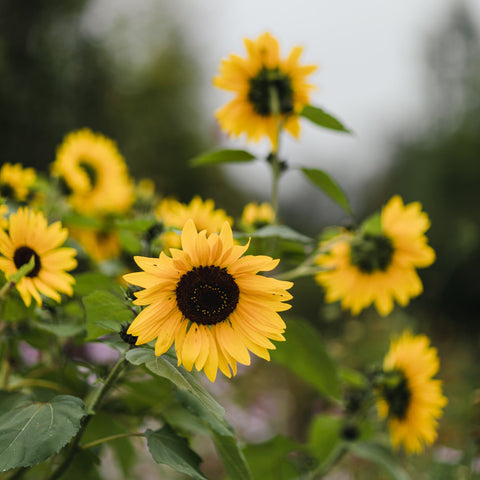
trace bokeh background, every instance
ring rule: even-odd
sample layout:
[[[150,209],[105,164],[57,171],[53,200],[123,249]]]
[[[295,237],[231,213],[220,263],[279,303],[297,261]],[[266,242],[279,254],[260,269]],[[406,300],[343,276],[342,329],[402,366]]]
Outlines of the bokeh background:
[[[187,160],[207,149],[225,146],[244,148],[244,142],[225,138],[214,119],[214,111],[230,98],[210,84],[221,58],[233,52],[244,54],[243,37],[255,37],[267,30],[279,38],[284,53],[297,43],[305,46],[303,61],[321,65],[312,82],[319,86],[311,102],[336,115],[355,132],[352,136],[324,131],[303,123],[301,141],[285,140],[282,153],[290,165],[322,168],[334,176],[350,197],[356,216],[349,218],[325,196],[313,188],[293,169],[280,182],[282,221],[305,234],[317,236],[325,225],[357,223],[398,192],[407,202],[420,200],[432,221],[429,237],[438,257],[434,266],[421,273],[426,293],[385,320],[371,310],[354,319],[334,305],[325,306],[312,279],[295,282],[294,312],[316,324],[336,359],[352,367],[362,367],[383,357],[391,334],[407,326],[430,335],[441,356],[441,375],[449,401],[436,450],[415,461],[418,469],[424,465],[443,464],[441,471],[425,467],[424,478],[459,479],[455,464],[467,450],[476,455],[480,412],[476,399],[479,386],[480,210],[480,3],[476,0],[405,0],[396,3],[379,0],[296,1],[246,0],[242,2],[167,0],[75,0],[23,2],[0,0],[0,162],[21,163],[47,173],[61,139],[70,131],[86,126],[116,140],[134,178],[152,177],[160,194],[188,201],[196,194],[214,199],[217,206],[238,217],[245,202],[270,198],[270,173],[261,160],[250,165],[191,170]],[[278,431],[302,440],[312,412],[328,408],[308,387],[282,369],[276,376],[255,365],[228,384],[215,383],[218,395],[223,395],[230,418],[248,442],[262,442]],[[342,478],[377,478],[352,465],[355,477],[346,469]],[[261,157],[268,153],[267,143],[249,148]]]

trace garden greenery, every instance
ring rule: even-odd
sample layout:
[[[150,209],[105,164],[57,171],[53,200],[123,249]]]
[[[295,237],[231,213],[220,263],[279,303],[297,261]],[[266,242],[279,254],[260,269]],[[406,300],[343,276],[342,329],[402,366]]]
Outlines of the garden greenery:
[[[436,255],[428,243],[429,218],[418,202],[405,204],[398,195],[386,200],[383,208],[356,227],[329,227],[314,239],[283,224],[279,212],[279,179],[292,170],[280,153],[282,135],[300,136],[301,123],[308,120],[320,127],[348,134],[350,130],[331,114],[309,103],[313,87],[307,79],[317,66],[301,64],[302,47],[295,47],[283,59],[276,39],[268,32],[255,39],[245,39],[246,57],[234,54],[223,60],[213,85],[231,92],[235,97],[215,113],[223,131],[255,143],[265,138],[272,148],[264,160],[249,150],[227,149],[201,153],[190,161],[192,169],[233,162],[264,161],[271,167],[271,202],[245,204],[239,220],[215,206],[214,200],[194,196],[188,205],[169,197],[163,198],[149,179],[133,180],[115,142],[87,128],[68,133],[59,147],[48,177],[20,165],[3,164],[0,173],[0,269],[3,273],[0,295],[0,463],[1,479],[101,478],[107,447],[113,454],[123,478],[131,478],[139,452],[147,448],[153,460],[193,479],[208,479],[208,463],[195,448],[195,438],[209,437],[228,479],[323,478],[350,455],[371,460],[397,480],[410,478],[397,459],[404,454],[421,454],[437,439],[438,423],[447,402],[438,375],[439,355],[426,336],[408,331],[396,336],[377,363],[357,372],[345,369],[334,359],[313,323],[297,317],[291,307],[293,281],[301,277],[312,277],[328,303],[337,302],[354,316],[372,305],[382,317],[390,314],[396,304],[404,306],[423,289],[417,270],[433,264]],[[251,363],[271,361],[288,369],[333,407],[312,416],[309,435],[303,442],[277,435],[260,444],[246,444],[230,425],[214,382],[228,382]],[[349,214],[353,213],[346,196],[337,182],[322,169],[303,167],[301,173]]]

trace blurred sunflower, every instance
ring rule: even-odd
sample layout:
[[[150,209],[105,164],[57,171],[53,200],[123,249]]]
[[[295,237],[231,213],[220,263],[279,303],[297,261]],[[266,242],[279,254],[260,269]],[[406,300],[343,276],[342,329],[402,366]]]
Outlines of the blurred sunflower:
[[[60,292],[71,296],[73,292],[74,277],[65,272],[76,267],[77,263],[75,258],[76,250],[72,248],[59,248],[66,239],[68,234],[67,229],[63,228],[59,221],[49,225],[42,213],[33,211],[27,208],[20,208],[17,212],[10,215],[8,232],[0,230],[0,255],[0,269],[5,273],[7,280],[34,257],[35,263],[33,269],[18,282],[16,286],[26,306],[30,306],[32,296],[40,307],[42,303],[41,293],[60,303],[61,299]]]
[[[415,269],[430,266],[435,258],[435,252],[427,243],[428,239],[424,234],[430,225],[427,214],[421,211],[421,204],[416,202],[405,205],[399,196],[394,196],[381,211],[379,230],[361,229],[356,234],[345,233],[338,237],[336,241],[328,240],[332,245],[328,252],[318,256],[315,262],[326,269],[316,275],[317,282],[325,288],[327,302],[341,301],[342,307],[350,310],[355,315],[373,303],[380,314],[386,316],[392,311],[395,299],[402,306],[408,305],[409,299],[422,293],[423,287]]]
[[[21,202],[26,200],[36,180],[36,174],[34,168],[23,168],[22,165],[18,163],[13,165],[9,163],[5,163],[0,170],[0,193],[3,197],[12,199]]]
[[[69,133],[57,150],[56,160],[52,165],[52,173],[62,179],[70,194],[69,198],[71,205],[81,214],[101,215],[115,213],[124,213],[129,209],[134,199],[133,183],[129,176],[127,166],[115,143],[101,134],[95,134],[89,128]]]
[[[432,379],[439,369],[439,362],[436,349],[430,346],[430,340],[424,335],[413,335],[408,330],[400,337],[391,343],[390,349],[384,360],[383,367],[383,379],[378,386],[378,397],[377,405],[380,418],[387,419],[392,443],[395,449],[402,445],[407,453],[421,453],[426,446],[433,444],[437,436],[437,421],[442,415],[442,409],[447,403],[447,399],[442,395],[441,380]]]
[[[289,309],[290,305],[283,303],[292,298],[287,291],[294,284],[258,275],[258,271],[271,271],[277,266],[278,261],[266,256],[243,255],[249,246],[233,245],[232,232],[228,222],[224,222],[220,234],[213,233],[208,236],[206,231],[197,232],[194,222],[190,219],[185,223],[181,238],[183,250],[171,249],[171,258],[162,252],[158,258],[135,257],[135,261],[143,271],[125,275],[124,279],[129,283],[144,288],[136,294],[135,304],[146,306],[135,319],[128,330],[128,334],[138,337],[137,344],[144,344],[156,338],[155,355],[163,355],[174,342],[178,361],[189,371],[195,366],[198,371],[203,370],[212,383],[219,369],[228,377],[237,373],[237,362],[248,365],[250,361],[249,351],[269,361],[269,349],[275,348],[270,339],[284,341],[285,324],[277,312]]]
[[[266,202],[259,204],[255,202],[251,202],[246,205],[243,210],[241,219],[241,223],[246,230],[250,230],[259,228],[263,226],[268,225],[273,223],[275,219],[275,214],[272,207],[270,203]]]
[[[8,227],[8,219],[7,217],[9,210],[8,206],[6,204],[2,204],[3,200],[3,199],[0,198],[0,229],[6,230]]]
[[[97,262],[117,258],[121,252],[121,243],[117,232],[113,231],[72,227],[69,229],[71,238],[79,242],[88,256]]]
[[[233,225],[233,219],[222,209],[215,209],[215,204],[212,199],[202,200],[199,196],[195,196],[188,205],[171,198],[167,198],[161,201],[156,210],[156,214],[158,218],[163,224],[165,228],[172,228],[181,230],[188,219],[192,219],[199,230],[206,230],[207,234],[218,233],[226,221],[230,226]],[[163,233],[161,239],[164,246],[164,250],[168,251],[169,247],[179,248],[181,244],[181,238],[179,234],[170,231]]]
[[[238,136],[245,132],[248,139],[257,142],[264,136],[269,137],[274,150],[277,150],[278,132],[278,120],[280,120],[282,127],[298,139],[300,128],[298,117],[303,108],[310,103],[309,93],[314,87],[306,82],[306,77],[318,68],[314,65],[299,65],[299,59],[304,47],[295,46],[285,60],[280,59],[278,40],[267,32],[258,37],[257,40],[244,39],[247,54],[247,58],[232,54],[221,62],[218,75],[212,80],[215,86],[235,93],[237,97],[215,112],[222,129],[231,135]],[[275,118],[274,104],[277,104],[279,119]]]

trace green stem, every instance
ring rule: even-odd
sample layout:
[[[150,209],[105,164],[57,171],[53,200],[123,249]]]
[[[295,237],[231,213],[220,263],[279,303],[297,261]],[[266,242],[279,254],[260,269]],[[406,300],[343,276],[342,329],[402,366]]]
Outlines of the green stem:
[[[8,281],[0,290],[0,302],[3,302],[7,297],[9,293],[15,286],[15,282]]]
[[[79,443],[90,421],[95,413],[95,410],[120,374],[126,366],[126,351],[112,369],[106,379],[102,386],[97,389],[86,403],[86,409],[88,413],[82,420],[81,427],[71,442],[66,455],[58,467],[53,471],[51,475],[47,477],[47,480],[56,480],[62,476],[79,450]]]
[[[106,443],[113,440],[129,437],[135,436],[138,437],[142,437],[145,435],[142,433],[123,433],[125,434],[120,434],[114,435],[107,437],[102,438],[81,446],[80,449],[85,450],[101,444]]]
[[[276,124],[276,134],[275,145],[270,154],[270,159],[272,171],[272,188],[271,203],[274,214],[274,218],[273,222],[275,225],[278,221],[279,199],[279,181],[281,172],[280,167],[280,162],[278,153],[280,145],[280,139],[282,128],[282,123],[280,115],[280,104],[278,95],[278,91],[272,85],[269,89],[270,103],[270,109]]]
[[[309,473],[307,478],[308,480],[323,479],[326,474],[330,472],[333,467],[341,460],[348,450],[345,445],[340,445],[330,456],[325,463],[320,465],[320,466]]]

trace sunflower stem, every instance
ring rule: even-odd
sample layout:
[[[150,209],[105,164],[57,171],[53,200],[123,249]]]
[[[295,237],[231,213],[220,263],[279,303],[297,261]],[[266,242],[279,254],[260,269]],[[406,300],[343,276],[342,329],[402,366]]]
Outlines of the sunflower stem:
[[[0,302],[2,302],[3,303],[6,299],[11,290],[15,287],[15,282],[9,281],[0,289]]]
[[[74,457],[80,449],[79,444],[87,426],[95,413],[95,410],[127,365],[126,355],[127,351],[126,351],[117,362],[112,369],[103,384],[96,390],[86,403],[85,407],[88,415],[83,418],[80,428],[76,435],[71,442],[68,450],[63,460],[47,479],[48,480],[55,480],[61,477],[67,469]]]
[[[275,140],[269,158],[272,171],[272,188],[271,203],[274,214],[273,224],[278,224],[279,197],[279,181],[281,173],[280,162],[279,155],[278,155],[280,144],[280,140],[282,128],[282,123],[280,115],[280,103],[277,89],[271,85],[269,88],[270,110],[274,118],[276,127],[275,136]]]

